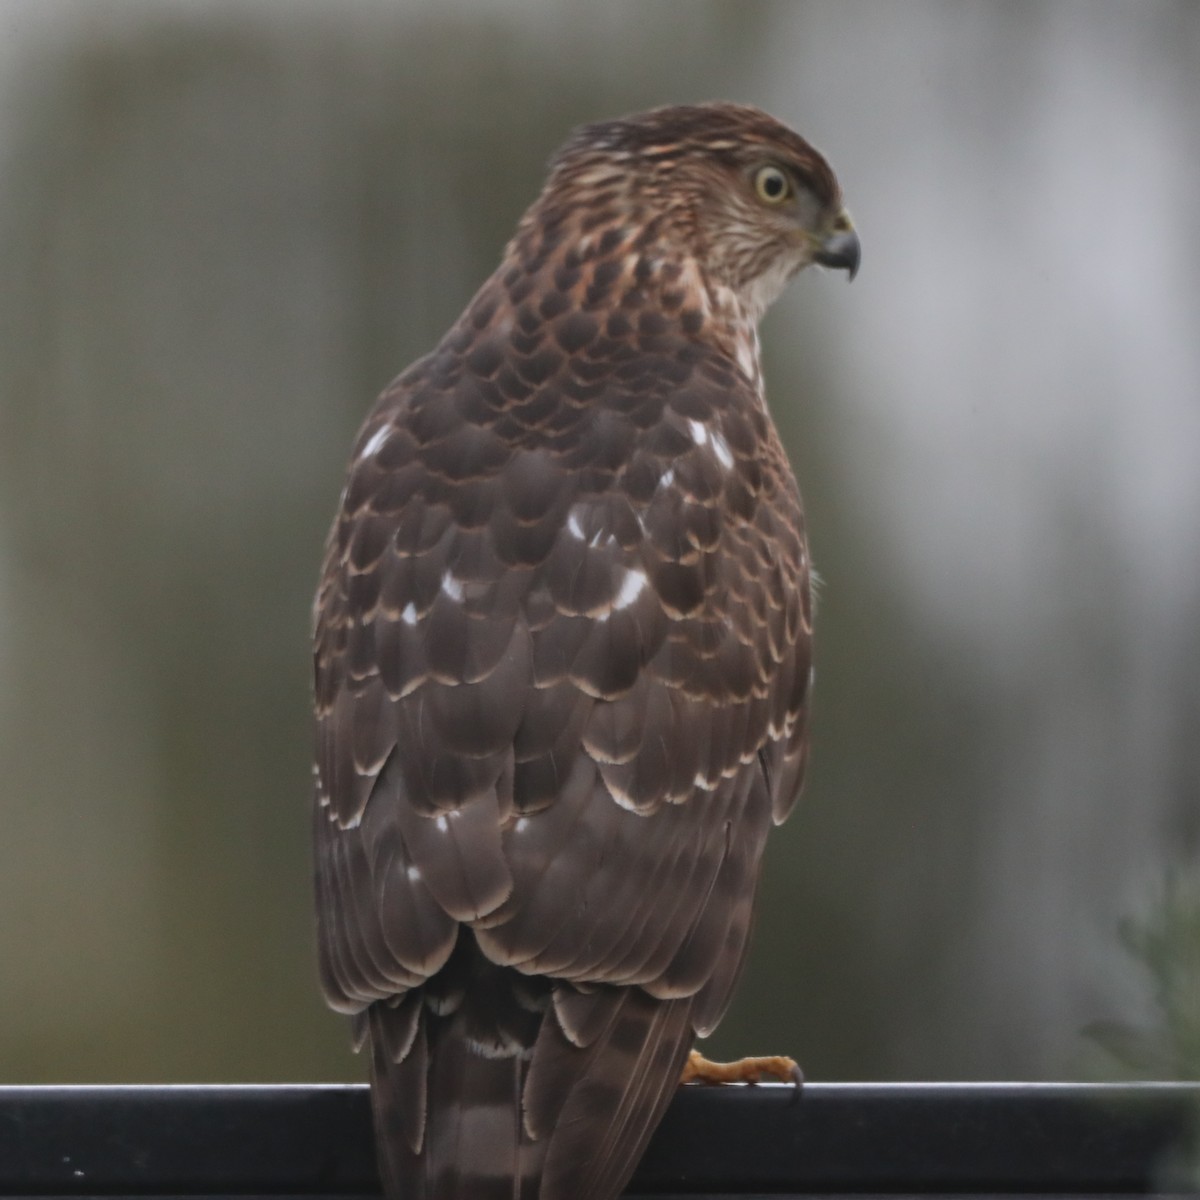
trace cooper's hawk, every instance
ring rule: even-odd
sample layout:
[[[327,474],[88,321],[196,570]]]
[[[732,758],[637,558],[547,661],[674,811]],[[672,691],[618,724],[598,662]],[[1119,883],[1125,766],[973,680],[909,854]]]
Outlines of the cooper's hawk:
[[[388,387],[358,434],[315,605],[316,883],[321,976],[328,1003],[353,1016],[358,1042],[369,1046],[380,1169],[392,1198],[607,1200],[619,1193],[671,1097],[692,1044],[721,1019],[743,960],[764,839],[795,803],[805,760],[811,629],[809,570],[800,497],[762,394],[756,323],[786,282],[810,262],[855,271],[860,251],[831,168],[807,142],[760,110],[719,104],[667,108],[579,129],[552,162],[548,183],[520,223],[501,263],[438,346]]]

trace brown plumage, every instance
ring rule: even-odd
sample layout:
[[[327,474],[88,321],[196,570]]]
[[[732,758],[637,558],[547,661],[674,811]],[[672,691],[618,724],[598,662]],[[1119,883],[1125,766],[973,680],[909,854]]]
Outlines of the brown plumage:
[[[812,261],[855,270],[859,250],[830,167],[802,138],[757,109],[719,104],[664,109],[580,129],[554,160],[545,189],[522,219],[501,263],[438,346],[385,390],[358,436],[315,603],[316,885],[321,978],[329,1004],[354,1018],[358,1040],[369,1047],[381,1175],[395,1200],[609,1200],[620,1192],[671,1096],[692,1043],[722,1017],[745,953],[763,842],[796,801],[805,760],[811,629],[809,569],[799,494],[761,393],[756,322],[790,276]]]

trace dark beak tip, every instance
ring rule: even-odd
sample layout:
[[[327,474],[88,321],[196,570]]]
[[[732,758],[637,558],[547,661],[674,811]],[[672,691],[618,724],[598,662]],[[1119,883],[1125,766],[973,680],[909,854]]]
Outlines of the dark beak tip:
[[[820,252],[815,257],[815,261],[821,265],[834,269],[843,269],[847,271],[848,281],[852,281],[858,272],[861,256],[861,247],[857,233],[851,230],[837,232],[825,241]]]

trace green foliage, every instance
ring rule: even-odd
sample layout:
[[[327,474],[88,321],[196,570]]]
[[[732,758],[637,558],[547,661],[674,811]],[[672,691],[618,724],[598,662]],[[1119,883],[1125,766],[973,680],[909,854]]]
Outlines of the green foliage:
[[[1190,870],[1170,873],[1160,900],[1144,917],[1125,919],[1118,932],[1123,946],[1150,976],[1158,1019],[1154,1025],[1139,1027],[1116,1021],[1096,1022],[1084,1032],[1103,1049],[1121,1073],[1138,1078],[1182,1081],[1200,1079],[1200,865]],[[1163,1165],[1174,1180],[1179,1175],[1200,1187],[1200,1107],[1193,1114],[1189,1143],[1180,1160]]]
[[[1136,1027],[1117,1021],[1094,1023],[1086,1032],[1125,1071],[1135,1076],[1165,1080],[1192,1080],[1200,1078],[1200,867],[1190,872],[1174,872],[1168,877],[1161,901],[1144,917],[1126,919],[1120,927],[1120,940],[1128,952],[1149,973],[1159,1020],[1153,1027]]]

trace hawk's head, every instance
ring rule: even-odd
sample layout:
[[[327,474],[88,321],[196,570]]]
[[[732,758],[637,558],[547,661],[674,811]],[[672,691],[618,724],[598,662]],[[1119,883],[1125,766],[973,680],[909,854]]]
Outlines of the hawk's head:
[[[859,241],[842,203],[839,185],[824,157],[798,134],[757,108],[724,103],[660,108],[634,116],[581,127],[554,158],[548,184],[530,215],[553,229],[567,212],[584,215],[575,236],[594,234],[644,254],[657,246],[693,260],[708,284],[732,289],[743,309],[757,319],[796,272],[811,263],[847,270],[852,279],[859,262]]]

